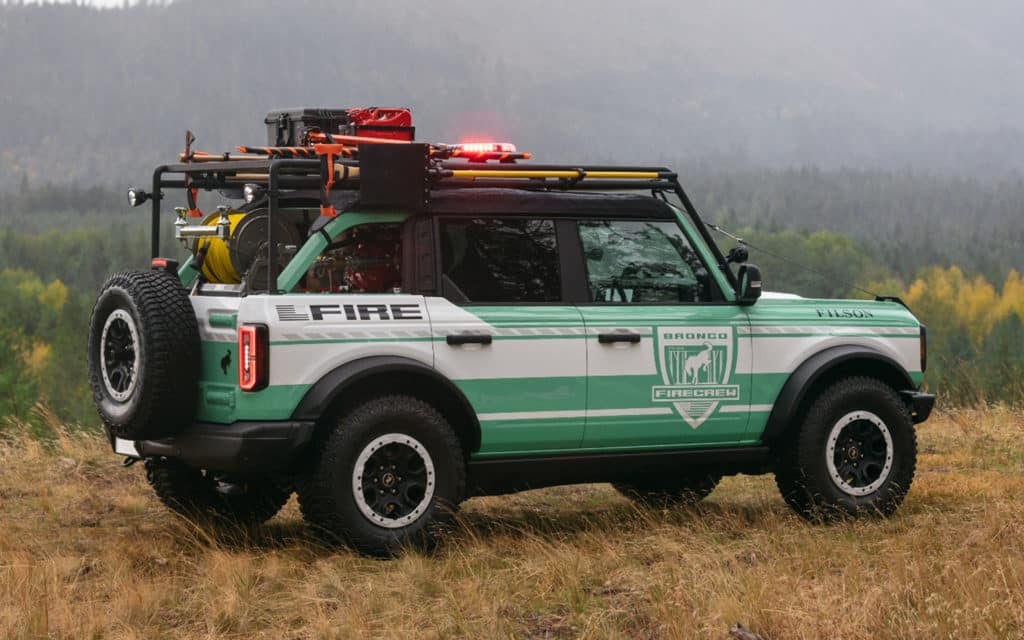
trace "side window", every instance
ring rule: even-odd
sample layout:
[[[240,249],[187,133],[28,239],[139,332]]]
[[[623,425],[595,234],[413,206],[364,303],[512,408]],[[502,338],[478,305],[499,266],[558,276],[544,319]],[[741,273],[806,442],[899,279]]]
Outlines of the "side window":
[[[359,293],[392,293],[401,287],[401,237],[400,226],[395,224],[368,224],[354,227],[342,232],[316,259],[305,276],[305,291],[312,293],[344,292]]]
[[[598,303],[630,303],[634,304],[711,301],[710,278],[700,259],[677,224],[670,221],[579,221],[578,227],[586,268],[590,301]]]
[[[442,289],[448,298],[461,302],[556,302],[562,299],[559,263],[554,222],[549,220],[511,219],[490,219],[442,220],[440,224],[440,238],[442,277]]]

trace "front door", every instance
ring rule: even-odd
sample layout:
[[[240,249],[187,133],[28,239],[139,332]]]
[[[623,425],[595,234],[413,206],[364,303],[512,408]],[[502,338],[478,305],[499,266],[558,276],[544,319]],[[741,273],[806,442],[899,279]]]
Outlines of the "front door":
[[[677,220],[579,220],[577,228],[585,265],[589,302],[579,305],[587,331],[588,401],[583,448],[603,449],[727,444],[741,441],[746,430],[750,400],[750,355],[747,314],[742,307],[726,300],[708,267]]]
[[[464,393],[481,422],[481,445],[478,456],[559,452],[578,448],[583,436],[586,408],[586,350],[582,317],[575,305],[565,303],[554,220],[516,217],[471,218],[463,216],[438,220],[442,297],[429,297],[427,303],[434,339],[435,367]]]

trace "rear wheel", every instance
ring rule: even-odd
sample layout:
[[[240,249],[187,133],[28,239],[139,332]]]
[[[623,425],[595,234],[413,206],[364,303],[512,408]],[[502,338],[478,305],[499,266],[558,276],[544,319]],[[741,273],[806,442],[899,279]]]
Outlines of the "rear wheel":
[[[811,405],[798,431],[780,449],[776,472],[776,482],[786,502],[804,517],[816,519],[850,515],[891,514],[898,508],[910,487],[916,468],[916,436],[909,412],[893,389],[879,380],[863,377],[852,377],[838,382],[827,388]]]
[[[388,557],[407,545],[424,547],[433,544],[437,526],[449,518],[463,497],[465,480],[465,467],[461,446],[450,425],[434,407],[416,398],[405,396],[384,396],[369,400],[344,413],[320,446],[310,470],[299,484],[300,505],[305,518],[331,536],[344,539],[362,553]]]
[[[146,460],[145,465],[147,479],[162,503],[174,512],[196,521],[247,526],[260,524],[273,517],[287,502],[293,490],[291,483],[284,479],[268,476],[234,477],[190,467],[174,460],[156,458]]]
[[[722,475],[713,473],[692,473],[674,477],[642,478],[620,483],[613,483],[613,487],[625,496],[636,502],[653,507],[683,506],[695,504],[709,495],[721,480]]]

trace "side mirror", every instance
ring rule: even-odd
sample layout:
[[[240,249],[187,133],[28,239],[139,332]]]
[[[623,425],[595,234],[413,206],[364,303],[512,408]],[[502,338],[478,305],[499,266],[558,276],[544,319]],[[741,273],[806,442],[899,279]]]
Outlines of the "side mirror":
[[[745,245],[741,245],[731,248],[726,257],[726,261],[729,263],[741,264],[746,262],[750,256],[748,250]]]
[[[750,264],[744,264],[739,267],[737,276],[739,284],[737,294],[740,305],[752,305],[758,300],[762,292],[762,278],[760,270],[756,265]]]

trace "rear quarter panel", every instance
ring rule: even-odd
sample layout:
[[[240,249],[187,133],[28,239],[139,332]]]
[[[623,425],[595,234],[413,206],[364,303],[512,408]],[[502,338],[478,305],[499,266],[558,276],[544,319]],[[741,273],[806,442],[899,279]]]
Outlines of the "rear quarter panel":
[[[269,330],[269,386],[259,392],[242,392],[237,385],[237,329],[222,330],[204,340],[204,387],[198,420],[225,423],[241,420],[287,420],[311,386],[336,367],[361,358],[384,355],[405,357],[431,367],[434,362],[429,322],[423,297],[398,294],[375,295],[361,294],[292,294],[288,295],[254,295],[234,300],[237,307],[237,324],[251,323],[266,324]],[[232,363],[225,377],[219,366],[227,350],[232,352]]]

